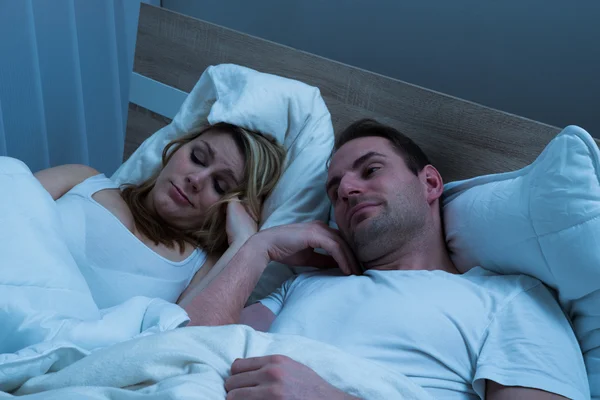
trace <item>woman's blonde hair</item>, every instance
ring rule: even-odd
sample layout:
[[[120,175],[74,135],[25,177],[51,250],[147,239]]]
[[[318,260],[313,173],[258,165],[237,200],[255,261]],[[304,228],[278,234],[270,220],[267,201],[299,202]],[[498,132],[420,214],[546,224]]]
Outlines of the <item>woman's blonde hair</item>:
[[[186,242],[211,252],[224,252],[228,245],[226,230],[226,216],[225,209],[228,202],[239,197],[253,216],[260,218],[263,201],[272,191],[281,175],[286,153],[283,147],[272,137],[227,123],[219,123],[204,128],[198,132],[187,135],[169,142],[165,147],[162,154],[162,166],[155,174],[141,184],[125,184],[121,192],[122,197],[128,205],[133,215],[136,227],[142,234],[157,244],[161,243],[173,249],[177,243],[182,253]],[[206,217],[197,229],[181,229],[172,226],[151,210],[146,207],[146,198],[154,186],[161,171],[167,164],[176,151],[209,130],[214,130],[231,135],[245,159],[244,177],[240,186],[229,191],[218,201],[207,210]]]

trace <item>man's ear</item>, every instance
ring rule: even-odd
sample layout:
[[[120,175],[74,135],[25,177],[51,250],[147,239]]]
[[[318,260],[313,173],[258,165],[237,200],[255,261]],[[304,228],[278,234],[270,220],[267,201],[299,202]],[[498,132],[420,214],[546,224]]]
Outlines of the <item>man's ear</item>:
[[[419,174],[419,176],[426,189],[426,197],[429,204],[431,204],[440,198],[443,193],[444,187],[442,178],[440,174],[434,166],[430,165],[426,165]]]

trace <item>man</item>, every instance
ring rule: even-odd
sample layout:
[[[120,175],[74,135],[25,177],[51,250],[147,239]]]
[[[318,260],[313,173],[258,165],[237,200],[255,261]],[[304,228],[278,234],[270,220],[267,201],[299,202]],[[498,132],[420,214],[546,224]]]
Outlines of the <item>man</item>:
[[[440,175],[417,145],[398,131],[371,120],[362,120],[350,126],[337,138],[328,174],[326,189],[334,207],[339,233],[320,223],[299,224],[277,227],[260,232],[251,237],[224,269],[193,302],[189,310],[193,323],[200,325],[247,324],[258,330],[301,335],[334,345],[352,354],[376,361],[412,378],[435,398],[460,399],[486,398],[491,400],[589,398],[589,389],[579,346],[568,322],[551,293],[537,280],[524,276],[500,276],[477,267],[461,276],[451,261],[444,240],[440,206],[443,184]],[[235,361],[226,384],[229,399],[354,399],[329,385],[307,367],[281,355]],[[287,282],[271,296],[244,309],[244,304],[268,262],[274,260],[290,264],[326,266],[328,259],[314,252],[313,248],[323,248],[333,257],[341,270],[331,270],[301,275]],[[363,275],[350,275],[356,268],[353,252],[365,271]]]

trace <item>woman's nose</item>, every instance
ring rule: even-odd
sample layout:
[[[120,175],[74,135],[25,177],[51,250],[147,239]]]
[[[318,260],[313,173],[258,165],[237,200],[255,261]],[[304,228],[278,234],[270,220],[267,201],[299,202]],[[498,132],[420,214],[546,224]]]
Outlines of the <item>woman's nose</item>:
[[[203,170],[199,171],[196,171],[187,175],[186,177],[186,181],[191,187],[194,192],[197,192],[203,189],[205,182],[209,175],[207,170]]]

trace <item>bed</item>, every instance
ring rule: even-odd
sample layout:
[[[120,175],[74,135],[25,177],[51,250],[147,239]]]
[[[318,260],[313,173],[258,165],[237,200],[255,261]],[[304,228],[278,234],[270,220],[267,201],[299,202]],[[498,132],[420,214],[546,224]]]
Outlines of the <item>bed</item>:
[[[398,129],[412,138],[420,145],[440,172],[445,182],[459,181],[487,174],[495,174],[519,170],[532,164],[562,129],[484,106],[344,64],[163,9],[141,4],[125,146],[124,160],[151,134],[170,122],[185,96],[194,86],[201,73],[211,65],[230,63],[242,65],[260,71],[298,80],[319,88],[332,117],[334,132],[338,133],[352,122],[362,118],[374,118]],[[596,372],[589,372],[593,398],[600,391],[599,366],[595,366]],[[575,323],[578,330],[589,321],[584,318],[599,319],[594,307],[590,314]],[[598,229],[597,225],[581,235],[586,235],[592,248]],[[588,349],[594,347],[596,360],[600,349],[597,338],[587,342]],[[588,139],[596,152],[599,139]],[[585,363],[598,363],[590,358]],[[596,265],[598,255],[592,255]],[[479,242],[484,249],[485,242]],[[155,101],[159,97],[165,101]]]
[[[332,117],[334,131],[338,132],[357,119],[370,117],[395,127],[414,139],[425,151],[448,183],[484,175],[517,170],[530,165],[561,130],[555,127],[496,110],[387,77],[346,65],[146,4],[141,4],[125,143],[124,162],[153,133],[168,125],[207,66],[227,63],[238,64],[263,72],[298,80],[319,88]],[[89,398],[195,398],[201,389],[204,398],[223,399],[223,383],[233,359],[264,353],[266,348],[272,354],[287,354],[306,364],[350,393],[373,399],[398,398],[428,398],[420,388],[365,361],[351,358],[331,348],[314,347],[312,351],[301,341],[290,344],[278,339],[271,339],[239,326],[208,328],[173,329],[182,322],[175,317],[157,318],[160,335],[143,334],[132,342],[121,343],[91,353],[74,346],[58,349],[39,347],[32,352],[18,351],[12,360],[0,353],[0,390],[35,399],[70,398],[78,396]],[[142,304],[138,302],[126,305],[150,318],[162,315],[162,310],[172,304]],[[114,318],[134,331],[148,322],[129,318],[131,311],[123,307]],[[102,324],[109,321],[91,322],[99,333],[93,339],[102,341]],[[348,386],[339,376],[344,374],[360,383]],[[75,329],[69,339],[90,340]],[[213,351],[221,343],[228,343],[227,349],[220,352]],[[25,357],[27,370],[20,364]],[[173,361],[165,369],[165,360]],[[203,374],[201,379],[195,379],[196,374]],[[20,375],[14,379],[17,368]],[[379,376],[389,379],[371,379]]]

